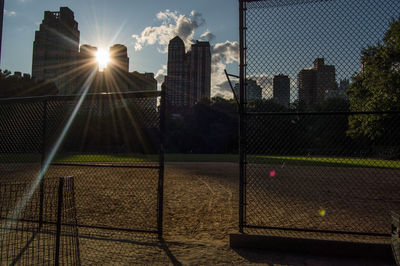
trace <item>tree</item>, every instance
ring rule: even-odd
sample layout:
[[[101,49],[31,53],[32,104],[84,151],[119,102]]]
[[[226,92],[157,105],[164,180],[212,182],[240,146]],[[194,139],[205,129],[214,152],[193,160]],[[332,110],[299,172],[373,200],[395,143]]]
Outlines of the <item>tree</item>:
[[[50,95],[54,95],[58,94],[58,90],[55,84],[52,82],[41,80],[36,80],[30,77],[31,76],[11,75],[10,71],[6,70],[2,71],[0,69],[0,98],[25,97],[37,96]]]
[[[349,87],[347,93],[349,97],[351,111],[400,111],[400,17],[392,22],[381,43],[367,48],[362,51],[362,60],[363,70],[359,73],[353,76],[352,83]],[[374,115],[355,115],[349,117],[349,127],[347,134],[353,138],[375,140],[392,137],[395,131],[397,135],[399,130],[398,116],[396,119],[393,115],[372,114]]]

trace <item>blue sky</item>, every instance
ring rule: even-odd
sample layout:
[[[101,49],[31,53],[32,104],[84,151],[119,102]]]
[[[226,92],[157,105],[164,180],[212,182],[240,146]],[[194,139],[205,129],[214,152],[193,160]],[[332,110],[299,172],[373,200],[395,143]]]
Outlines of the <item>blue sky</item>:
[[[238,5],[237,0],[174,0],[162,1],[140,0],[19,0],[5,0],[5,9],[1,65],[1,69],[31,73],[32,52],[35,30],[38,30],[45,10],[58,11],[61,6],[67,6],[75,13],[75,20],[79,23],[80,37],[80,44],[89,44],[100,47],[106,47],[116,43],[125,44],[128,48],[128,55],[130,59],[130,71],[149,72],[160,73],[167,61],[167,55],[163,50],[165,45],[145,43],[140,50],[135,50],[136,39],[132,35],[141,36],[142,31],[147,27],[159,27],[164,23],[176,25],[175,21],[171,20],[167,21],[157,18],[157,14],[161,13],[165,14],[169,13],[186,17],[191,21],[195,19],[191,14],[192,10],[202,22],[200,26],[194,29],[193,39],[200,39],[200,35],[208,31],[216,37],[211,40],[211,45],[228,41],[233,42],[238,40]],[[237,64],[229,64],[228,69],[237,73]]]

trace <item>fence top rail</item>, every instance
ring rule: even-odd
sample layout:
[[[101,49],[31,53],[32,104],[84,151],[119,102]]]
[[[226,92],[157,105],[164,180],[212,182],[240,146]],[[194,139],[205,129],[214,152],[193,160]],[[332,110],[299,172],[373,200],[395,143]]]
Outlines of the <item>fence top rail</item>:
[[[161,91],[146,91],[124,92],[120,92],[98,93],[90,93],[86,95],[85,100],[90,100],[106,98],[112,97],[115,99],[138,98],[150,98],[157,97],[161,96]],[[44,96],[22,97],[6,98],[0,99],[0,104],[18,103],[33,102],[38,102],[54,100],[63,101],[77,100],[82,94],[75,94],[73,95],[48,95]]]
[[[262,8],[268,8],[283,7],[297,5],[312,3],[325,2],[332,2],[336,0],[239,0],[239,2],[250,3],[256,3],[250,7],[253,8],[257,8],[255,9]]]
[[[246,112],[246,115],[263,116],[283,116],[288,115],[286,116],[305,115],[363,115],[384,114],[400,114],[400,110],[392,110],[390,111],[334,111],[312,112],[295,112],[297,111],[289,112]]]

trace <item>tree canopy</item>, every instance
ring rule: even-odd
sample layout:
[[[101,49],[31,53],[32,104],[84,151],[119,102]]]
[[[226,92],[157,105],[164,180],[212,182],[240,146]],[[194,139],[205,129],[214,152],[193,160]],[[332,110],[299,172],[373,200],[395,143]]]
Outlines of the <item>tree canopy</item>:
[[[400,18],[391,22],[389,29],[385,34],[383,40],[375,46],[371,46],[363,50],[361,59],[362,67],[361,72],[354,75],[352,79],[352,83],[349,87],[347,93],[349,97],[351,111],[396,111],[400,110]],[[393,131],[400,130],[393,127],[393,115],[372,114],[374,115],[355,115],[349,117],[349,127],[347,134],[354,138],[366,138],[370,140],[378,139],[389,135],[393,135]]]

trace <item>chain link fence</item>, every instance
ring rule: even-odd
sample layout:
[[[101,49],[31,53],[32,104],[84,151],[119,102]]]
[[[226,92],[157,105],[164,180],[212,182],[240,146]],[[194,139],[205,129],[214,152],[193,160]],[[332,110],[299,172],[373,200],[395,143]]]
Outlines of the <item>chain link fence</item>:
[[[240,111],[241,115],[240,142],[241,165],[240,194],[240,231],[283,232],[288,235],[300,233],[332,233],[337,236],[362,236],[389,237],[391,232],[391,211],[398,211],[400,206],[400,181],[400,135],[399,66],[400,2],[396,0],[382,1],[344,1],[340,0],[310,1],[285,0],[281,1],[240,1],[240,72],[241,84]]]
[[[162,118],[161,91],[148,92],[93,94],[83,96],[58,96],[0,100],[0,152],[2,181],[12,181],[37,182],[43,174],[45,178],[54,178],[62,176],[74,176],[78,227],[83,228],[118,230],[134,232],[162,234],[163,163],[162,134],[161,126],[163,122]]]
[[[0,233],[0,261],[5,265],[80,265],[79,241],[76,217],[76,210],[74,194],[74,181],[72,177],[67,178],[44,179],[41,186],[35,186],[28,182],[0,182],[0,220],[1,224]]]

